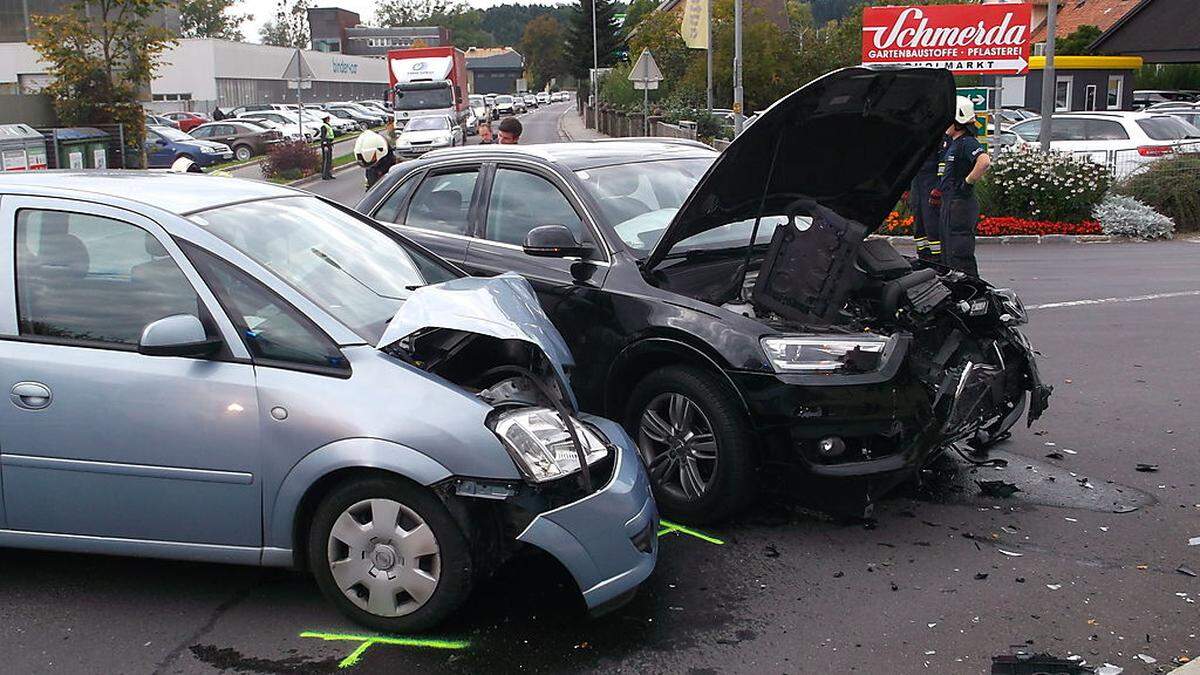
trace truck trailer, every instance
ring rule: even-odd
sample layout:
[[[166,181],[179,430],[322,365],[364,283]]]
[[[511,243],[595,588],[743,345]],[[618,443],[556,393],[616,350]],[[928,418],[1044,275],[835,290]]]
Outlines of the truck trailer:
[[[466,87],[467,77],[464,51],[451,46],[440,46],[389,50],[387,54],[389,81],[389,96],[393,107],[394,125],[397,131],[404,128],[410,118],[419,116],[445,114],[465,129],[468,107]]]

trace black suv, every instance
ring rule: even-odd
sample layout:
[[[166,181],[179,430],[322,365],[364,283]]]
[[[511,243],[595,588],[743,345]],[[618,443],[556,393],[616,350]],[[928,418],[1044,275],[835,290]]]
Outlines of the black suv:
[[[967,275],[901,257],[885,240],[868,238],[894,206],[923,158],[936,145],[951,118],[955,90],[950,75],[941,70],[852,68],[832,73],[779,100],[721,154],[694,142],[651,139],[521,146],[477,146],[439,151],[394,168],[357,207],[477,275],[513,270],[527,277],[578,360],[571,377],[582,409],[620,419],[644,452],[663,513],[688,521],[718,520],[742,508],[756,492],[755,470],[767,462],[784,462],[830,478],[865,477],[884,488],[917,470],[942,448],[967,439],[982,445],[1001,437],[1029,404],[1030,422],[1045,409],[1050,389],[1040,384],[1032,349],[1016,327],[1027,319],[1016,294]]]

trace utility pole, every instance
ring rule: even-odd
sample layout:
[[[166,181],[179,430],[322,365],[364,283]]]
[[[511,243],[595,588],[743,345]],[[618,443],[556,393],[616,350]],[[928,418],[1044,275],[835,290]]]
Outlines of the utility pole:
[[[743,131],[743,99],[742,76],[742,8],[743,0],[734,0],[735,16],[735,42],[733,68],[734,84],[733,100],[734,122],[734,134],[736,138]]]
[[[1039,135],[1041,152],[1049,153],[1052,136],[1052,119],[1056,104],[1056,80],[1054,62],[1057,20],[1057,8],[1058,0],[1050,0],[1048,4],[1047,25],[1047,35],[1044,54],[1045,60],[1043,72],[1041,112],[1041,123]]]
[[[706,78],[707,82],[706,99],[708,113],[712,115],[713,105],[713,45],[712,22],[712,0],[706,0],[707,26],[706,69]]]
[[[295,57],[297,65],[296,94],[296,101],[299,111],[297,117],[297,124],[302,127],[303,117],[303,106],[301,98],[301,92],[303,76],[302,69],[302,59],[300,49],[296,48],[295,53]]]

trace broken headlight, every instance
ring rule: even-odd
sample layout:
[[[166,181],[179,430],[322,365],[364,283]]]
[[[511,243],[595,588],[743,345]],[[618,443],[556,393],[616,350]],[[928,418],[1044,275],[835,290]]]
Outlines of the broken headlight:
[[[776,336],[762,338],[761,343],[776,372],[827,373],[859,373],[877,371],[882,365],[891,339],[867,333],[841,336]]]
[[[1004,323],[1014,322],[1018,325],[1028,323],[1028,318],[1026,309],[1022,301],[1014,290],[1005,288],[997,288],[992,291],[999,300],[1001,319]],[[1011,319],[1006,321],[1004,317],[1007,314]]]
[[[524,408],[500,415],[495,423],[494,432],[503,442],[523,474],[532,481],[539,482],[554,480],[579,471],[580,465],[576,449],[562,419],[555,410],[547,408]],[[607,445],[596,431],[570,416],[569,418],[583,447],[584,453],[589,466],[607,456]]]

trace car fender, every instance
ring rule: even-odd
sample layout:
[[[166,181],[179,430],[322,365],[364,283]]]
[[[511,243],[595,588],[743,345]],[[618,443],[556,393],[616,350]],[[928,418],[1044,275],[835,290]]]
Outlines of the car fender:
[[[619,420],[623,411],[616,411],[616,398],[626,396],[633,383],[629,382],[622,386],[618,386],[622,378],[638,370],[636,365],[646,358],[665,357],[705,367],[727,383],[736,396],[739,403],[744,410],[748,410],[748,405],[741,392],[729,377],[726,371],[727,366],[716,356],[709,353],[703,348],[692,344],[683,336],[653,335],[638,340],[627,346],[616,355],[606,377],[605,388],[606,415]]]
[[[452,475],[446,467],[426,454],[402,444],[376,438],[349,438],[330,443],[309,453],[293,466],[282,480],[264,520],[268,527],[264,538],[267,547],[288,550],[292,549],[295,518],[302,500],[310,488],[323,478],[338,470],[362,468],[383,470],[399,475],[426,486],[442,481]]]

